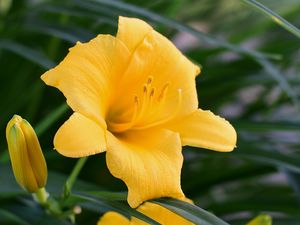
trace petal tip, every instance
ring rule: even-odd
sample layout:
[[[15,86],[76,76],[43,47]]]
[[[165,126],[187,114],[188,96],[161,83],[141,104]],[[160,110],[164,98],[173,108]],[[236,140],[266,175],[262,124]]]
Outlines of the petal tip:
[[[200,66],[196,65],[195,66],[195,76],[201,75],[200,74],[202,71]]]
[[[52,86],[56,86],[56,82],[57,84],[55,73],[52,73],[54,69],[50,69],[50,70],[46,72],[40,76],[41,80],[47,85]]]

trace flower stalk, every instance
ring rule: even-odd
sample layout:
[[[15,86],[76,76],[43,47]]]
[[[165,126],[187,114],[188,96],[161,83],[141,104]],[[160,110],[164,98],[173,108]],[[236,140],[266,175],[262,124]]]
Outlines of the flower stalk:
[[[33,197],[36,202],[37,202],[42,206],[46,206],[49,195],[46,190],[45,188],[41,188],[36,191],[38,192],[33,193]]]
[[[76,163],[76,164],[73,169],[64,186],[63,194],[63,198],[65,199],[69,197],[71,193],[72,188],[79,174],[86,162],[88,158],[89,157],[82,157],[84,158],[80,158]]]

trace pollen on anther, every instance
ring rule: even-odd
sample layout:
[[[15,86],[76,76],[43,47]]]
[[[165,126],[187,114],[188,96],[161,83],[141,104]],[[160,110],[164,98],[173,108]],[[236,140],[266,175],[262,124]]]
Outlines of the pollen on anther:
[[[155,88],[152,88],[150,93],[150,97],[153,97],[155,93]]]
[[[170,84],[169,82],[165,84],[162,88],[159,96],[158,99],[160,102],[165,96],[167,91]]]
[[[146,93],[148,92],[148,89],[146,84],[144,84],[143,87],[143,92]]]
[[[151,76],[149,76],[147,82],[148,86],[149,85],[152,83],[153,79],[153,77]]]
[[[138,96],[134,96],[134,103],[136,104],[140,103],[139,102]]]

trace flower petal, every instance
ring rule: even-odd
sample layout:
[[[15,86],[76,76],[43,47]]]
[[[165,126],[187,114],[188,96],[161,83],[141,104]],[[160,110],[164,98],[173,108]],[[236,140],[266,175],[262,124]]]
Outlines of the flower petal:
[[[161,206],[153,203],[147,202],[145,202],[145,203],[140,206],[139,206],[137,210],[142,213],[155,220],[161,224],[166,225],[191,225],[195,224],[191,222],[180,216]],[[142,221],[132,216],[131,225],[147,225],[148,223]]]
[[[118,135],[117,137],[108,132],[107,139],[107,147],[106,160],[109,170],[114,176],[123,180],[126,184],[128,188],[128,202],[131,207],[136,207],[144,201],[155,198],[166,197],[183,198],[184,196],[180,186],[180,176],[183,160],[181,152],[181,146],[180,139],[178,134],[170,131],[160,129],[162,130],[148,130],[137,132],[131,131]]]
[[[119,91],[116,95],[114,107],[114,115],[122,115],[117,112],[123,112],[129,108],[133,108],[134,100],[135,95],[141,103],[145,100],[145,87],[148,88],[148,99],[151,92],[153,92],[152,97],[152,107],[148,102],[142,117],[139,120],[136,127],[140,127],[164,120],[171,117],[175,117],[189,114],[197,109],[198,104],[195,80],[195,76],[200,72],[200,69],[185,57],[181,53],[169,40],[157,32],[153,30],[148,33],[137,47],[132,56],[127,69],[121,79]],[[115,121],[129,122],[120,118],[114,118]],[[132,24],[127,24],[128,28]]]
[[[179,121],[172,123],[168,128],[176,132],[179,132],[181,137],[182,145],[186,145],[214,150],[224,152],[232,151],[236,145],[237,137],[235,130],[229,122],[222,118],[213,114],[212,112],[199,109],[188,116],[184,118]]]
[[[153,28],[145,22],[141,20],[136,18],[132,18],[124,17],[120,16],[119,18],[117,38],[123,42],[131,52],[135,52],[134,51],[138,45],[142,42],[144,38]]]
[[[111,211],[106,213],[100,218],[100,219],[97,224],[98,225],[129,225],[130,223],[130,222],[127,218],[120,214],[116,212]]]
[[[13,171],[16,179],[20,186],[27,190],[29,192],[34,192],[40,188],[37,182],[34,172],[30,163],[30,159],[27,150],[27,145],[25,137],[19,125],[20,124],[8,124],[7,139],[10,140],[8,143],[10,157]]]
[[[109,35],[99,35],[87,43],[83,44],[79,42],[72,48],[67,56],[59,65],[42,75],[42,80],[48,85],[56,87],[66,96],[68,104],[74,110],[84,115],[97,120],[101,122],[107,110],[112,93],[118,79],[117,77],[121,74],[127,66],[129,58],[129,51],[123,43],[114,37]]]
[[[54,146],[57,151],[61,154],[67,157],[82,157],[104,152],[106,148],[106,144],[105,135],[106,130],[104,125],[101,125],[86,117],[80,114],[75,112],[60,128],[57,132],[54,138]]]

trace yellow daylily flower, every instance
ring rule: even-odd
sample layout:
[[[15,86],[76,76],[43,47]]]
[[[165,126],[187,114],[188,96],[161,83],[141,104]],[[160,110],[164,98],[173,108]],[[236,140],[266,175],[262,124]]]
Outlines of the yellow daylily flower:
[[[272,218],[268,215],[262,214],[264,215],[260,215],[256,217],[248,223],[246,224],[249,225],[272,225]]]
[[[47,168],[45,159],[43,154],[37,137],[34,130],[30,124],[26,120],[16,114],[8,123],[6,129],[6,135],[10,157],[15,178],[21,187],[28,191],[32,193],[37,192],[46,185],[47,179]]]
[[[122,215],[116,212],[110,211],[108,212],[106,212],[100,219],[97,224],[98,225],[129,225],[131,224],[129,219]]]
[[[195,224],[191,222],[180,216],[161,206],[153,203],[145,202],[140,206],[136,209],[140,212],[153,219],[163,225],[192,225]],[[118,213],[114,212],[106,212],[100,219],[97,224],[98,225],[147,225],[148,223],[134,217],[133,216],[130,220]]]
[[[234,149],[236,142],[236,133],[233,127],[225,120],[208,111],[198,109],[198,103],[195,80],[196,75],[200,73],[200,69],[190,61],[166,38],[157,32],[149,25],[141,20],[133,18],[119,17],[119,27],[116,37],[109,35],[99,35],[87,43],[77,43],[59,65],[42,75],[42,79],[46,84],[57,88],[65,95],[68,105],[73,109],[74,113],[62,126],[55,135],[54,146],[57,151],[66,157],[83,157],[106,151],[106,162],[111,173],[125,182],[128,188],[128,201],[131,207],[136,207],[146,200],[161,197],[185,198],[180,186],[180,176],[183,160],[181,150],[183,145],[188,145],[226,152]]]

